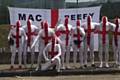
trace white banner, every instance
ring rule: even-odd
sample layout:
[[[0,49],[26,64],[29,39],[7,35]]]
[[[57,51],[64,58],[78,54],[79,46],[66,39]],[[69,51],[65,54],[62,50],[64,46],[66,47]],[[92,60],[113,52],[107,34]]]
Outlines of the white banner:
[[[97,22],[99,22],[100,14],[100,8],[101,8],[99,5],[98,7],[94,7],[82,8],[68,9],[60,9],[59,12],[59,18],[63,19],[61,20],[64,21],[64,17],[67,16],[68,16],[70,20],[70,25],[71,23],[74,27],[76,24],[76,20],[79,19],[83,22],[84,22],[88,21],[86,20],[88,15],[90,15],[92,17],[92,21]]]
[[[98,7],[92,7],[82,8],[66,9],[59,9],[55,11],[54,12],[49,9],[34,9],[22,8],[18,8],[8,7],[10,15],[10,23],[11,25],[15,25],[16,21],[19,20],[21,21],[22,25],[25,25],[27,20],[28,20],[28,18],[32,20],[33,21],[32,23],[37,26],[41,25],[40,24],[40,21],[43,20],[47,20],[51,27],[51,20],[54,23],[54,22],[55,21],[51,19],[55,19],[50,17],[58,17],[55,20],[57,19],[59,20],[60,18],[61,22],[62,23],[63,23],[66,15],[67,16],[69,17],[69,23],[74,26],[77,24],[75,24],[77,19],[81,19],[82,22],[85,22],[87,18],[88,14],[89,15],[92,17],[92,21],[97,22],[99,22],[100,14],[100,10],[101,6],[96,6]],[[98,49],[98,38],[96,34],[95,35],[95,40],[96,42],[94,44],[96,52]],[[56,15],[57,13],[59,15],[57,16]],[[54,14],[55,14],[55,15],[51,15]],[[59,12],[56,12],[57,11]]]
[[[16,23],[16,20],[20,20],[22,23],[22,25],[26,24],[26,22],[28,19],[29,17],[33,22],[33,24],[38,25],[40,25],[40,21],[42,20],[46,20],[50,23],[48,24],[51,24],[51,14],[52,14],[50,9],[36,9],[22,8],[18,8],[8,7],[10,15],[10,24],[13,25]],[[74,27],[75,26],[75,22],[77,19],[78,18],[82,20],[82,22],[86,21],[88,15],[92,16],[92,20],[95,22],[99,22],[100,12],[100,10],[101,6],[96,6],[98,7],[92,7],[82,8],[66,9],[59,9],[58,12],[59,18],[57,19],[61,19],[62,22],[61,23],[64,21],[65,16],[69,16],[70,20],[70,25],[71,23]],[[52,17],[57,17],[55,16],[54,16]]]
[[[43,20],[47,20],[50,25],[51,20],[50,22],[51,18],[50,20],[51,15],[50,17],[51,13],[50,15],[50,10],[44,9],[36,9],[22,8],[16,8],[8,7],[10,15],[10,23],[11,25],[15,25],[17,20],[20,20],[22,25],[25,25],[27,20],[28,20],[28,18],[32,20],[34,25],[40,26],[38,25],[40,25],[40,21]]]

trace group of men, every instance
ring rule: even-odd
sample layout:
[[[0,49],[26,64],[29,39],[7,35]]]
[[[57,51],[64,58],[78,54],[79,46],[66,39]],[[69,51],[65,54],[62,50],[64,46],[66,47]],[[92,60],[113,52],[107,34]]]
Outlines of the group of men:
[[[28,20],[26,25],[22,26],[20,22],[21,21],[17,21],[15,26],[12,26],[9,33],[8,38],[8,39],[10,43],[11,53],[12,51],[11,60],[11,69],[15,68],[14,67],[15,57],[17,51],[18,53],[19,68],[22,68],[22,52],[23,54],[23,59],[24,65],[26,68],[27,62],[26,63],[27,57],[27,52],[29,48],[31,55],[31,67],[33,66],[35,58],[34,54],[35,50],[35,45],[38,44],[39,44],[38,51],[39,49],[39,53],[37,61],[37,66],[36,70],[42,69],[40,70],[46,70],[49,68],[53,67],[53,69],[56,69],[59,73],[60,69],[63,69],[70,68],[69,61],[70,63],[70,57],[71,47],[73,50],[73,63],[76,68],[77,59],[77,55],[79,55],[80,67],[81,68],[86,68],[88,65],[88,50],[90,53],[90,57],[91,63],[90,63],[92,67],[95,67],[95,62],[94,57],[95,59],[94,52],[94,45],[95,41],[94,38],[94,34],[98,34],[98,38],[99,46],[98,52],[100,63],[99,67],[103,67],[103,63],[105,62],[105,67],[109,67],[108,60],[109,62],[109,32],[112,32],[113,38],[113,47],[115,64],[118,66],[120,65],[120,44],[119,40],[120,34],[120,30],[119,28],[120,22],[119,18],[116,18],[114,23],[109,22],[106,16],[104,16],[103,15],[102,20],[100,23],[92,22],[92,20],[91,16],[88,16],[86,22],[82,23],[81,20],[77,20],[76,22],[76,26],[73,27],[70,23],[69,25],[69,18],[65,16],[65,20],[63,24],[61,24],[57,25],[54,29],[49,27],[47,21],[41,21],[41,23],[40,27],[38,27],[32,24],[31,20]],[[41,61],[42,57],[44,57],[45,63],[46,64],[42,64]],[[103,61],[103,55],[105,55],[105,61]]]

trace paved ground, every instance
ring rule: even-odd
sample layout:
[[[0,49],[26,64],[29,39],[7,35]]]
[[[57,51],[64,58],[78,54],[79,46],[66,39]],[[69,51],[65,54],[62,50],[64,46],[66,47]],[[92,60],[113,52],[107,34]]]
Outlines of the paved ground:
[[[1,77],[0,80],[120,80],[120,75],[116,74],[117,75],[86,75],[72,76],[62,76],[48,77],[22,77],[18,76],[14,77]]]
[[[10,68],[10,64],[0,64],[0,70],[10,69],[8,68]],[[75,66],[73,63],[70,63],[69,65],[71,68],[72,69],[76,68],[74,67],[79,68],[80,66],[79,62],[78,64],[77,62]],[[111,61],[109,63],[110,68],[111,67],[113,66],[115,62]],[[99,62],[95,62],[96,67],[99,67],[100,62],[99,64]],[[36,68],[37,65],[35,63],[33,67]],[[27,67],[30,68],[30,64],[28,64]],[[15,65],[15,68],[18,68],[18,65]],[[88,65],[89,66],[91,66],[89,62]],[[24,66],[23,67],[24,69]]]
[[[46,76],[43,77],[39,76],[33,76],[35,77],[31,76],[23,77],[19,76],[11,77],[0,77],[0,80],[120,80],[120,74],[114,74],[110,73],[112,74],[106,74],[102,75],[104,74],[90,75],[78,75],[64,76],[50,76],[52,77],[48,76],[50,77]],[[10,65],[9,65],[3,64],[5,65],[0,65],[0,70],[9,69]]]

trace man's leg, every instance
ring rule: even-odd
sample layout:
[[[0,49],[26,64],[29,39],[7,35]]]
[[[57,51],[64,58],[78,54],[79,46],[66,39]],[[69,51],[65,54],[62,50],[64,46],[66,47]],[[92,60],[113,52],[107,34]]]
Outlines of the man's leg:
[[[119,57],[118,59],[119,55],[118,57],[119,53],[118,55],[119,51],[118,47],[114,46],[114,56],[115,64],[118,65],[118,61]]]
[[[49,62],[44,62],[46,63],[41,66],[41,70],[44,70],[42,71],[47,70],[51,67],[52,64],[51,61],[47,61]]]
[[[27,68],[27,48],[28,50],[27,46],[27,42],[25,40],[25,43],[23,45],[23,60],[25,68]]]
[[[106,37],[106,44],[104,46],[105,58],[105,66],[108,67],[109,67],[108,63],[109,59],[109,38],[107,34]]]
[[[14,65],[16,53],[16,48],[14,46],[10,46],[11,48],[11,68],[10,66],[11,69],[14,68]]]
[[[61,60],[62,64],[61,65],[61,69],[65,69],[65,49],[64,45],[61,45],[61,51],[62,49],[61,53],[62,52],[61,56]]]
[[[56,68],[57,72],[60,72],[61,62],[60,58],[58,56],[55,60]]]
[[[35,52],[34,54],[35,50],[35,46],[32,50],[30,47],[31,55],[31,69],[33,67],[35,58]]]
[[[112,47],[114,55],[113,54],[114,57],[113,58],[115,62],[115,67],[118,66],[119,62],[118,64],[118,52],[119,54],[118,46],[115,45],[115,41],[113,36],[112,45]]]
[[[39,53],[37,61],[37,66],[36,71],[40,69],[41,67],[42,55],[43,57],[42,53],[43,55],[43,50],[45,45],[43,44],[44,45],[40,45],[39,49]]]
[[[88,53],[87,55],[88,51],[88,47],[86,39],[85,41],[84,52],[83,58],[84,56],[83,60],[84,58],[84,67],[87,67],[87,61]]]
[[[80,66],[81,67],[83,68],[84,64],[83,63],[83,59],[84,47],[82,45],[79,50],[79,54]]]
[[[76,67],[75,64],[76,66],[77,58],[77,46],[73,46],[73,59],[74,67]]]
[[[22,66],[22,47],[21,45],[18,49],[18,55],[19,67],[21,70]]]
[[[100,66],[100,68],[103,67],[103,50],[102,46],[104,45],[100,44],[99,49],[99,54],[100,64],[99,68]]]
[[[66,67],[69,68],[70,68],[69,64],[70,60],[70,46],[67,46],[66,49]]]
[[[90,45],[90,54],[91,66],[94,67],[95,67],[94,58],[94,43],[93,41]]]
[[[108,67],[109,67],[108,63],[109,59],[109,45],[106,44],[105,49],[105,66]]]

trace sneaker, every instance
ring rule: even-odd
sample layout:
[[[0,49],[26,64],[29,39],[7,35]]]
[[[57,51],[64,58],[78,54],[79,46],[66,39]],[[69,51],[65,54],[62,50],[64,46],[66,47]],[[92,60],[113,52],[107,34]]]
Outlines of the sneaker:
[[[24,68],[27,69],[27,65],[24,65]]]
[[[84,69],[84,66],[80,66],[79,69]]]
[[[63,66],[60,68],[64,70],[65,68],[65,66]]]
[[[71,67],[70,66],[66,66],[66,69],[70,69]]]
[[[106,63],[105,66],[107,69],[109,67],[108,63]]]
[[[91,64],[91,67],[95,67],[95,64]]]
[[[120,65],[118,67],[120,70]]]
[[[77,68],[74,64],[73,69],[77,69]]]
[[[37,71],[39,70],[39,67],[38,67],[34,70]]]
[[[15,67],[11,65],[10,68],[11,69],[13,69]]]
[[[118,63],[116,64],[117,63],[113,64],[113,68],[114,66],[115,68],[120,66],[119,65]]]
[[[57,72],[60,72],[60,69],[58,69]]]
[[[39,66],[34,70],[37,71],[41,70],[41,65]]]
[[[84,68],[87,68],[87,65],[85,63]]]
[[[118,61],[116,61],[115,64],[118,65],[119,65]]]
[[[101,62],[99,67],[102,68],[103,66],[103,64]]]
[[[22,69],[22,67],[23,66],[19,65],[19,69]]]

